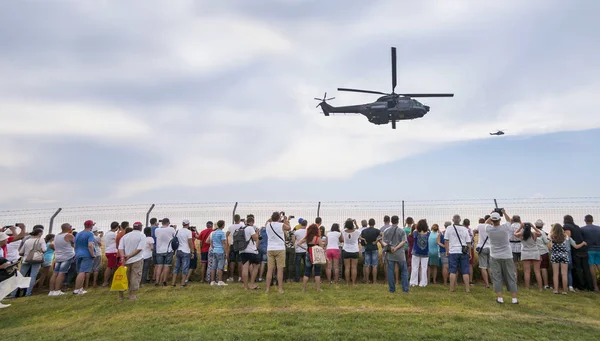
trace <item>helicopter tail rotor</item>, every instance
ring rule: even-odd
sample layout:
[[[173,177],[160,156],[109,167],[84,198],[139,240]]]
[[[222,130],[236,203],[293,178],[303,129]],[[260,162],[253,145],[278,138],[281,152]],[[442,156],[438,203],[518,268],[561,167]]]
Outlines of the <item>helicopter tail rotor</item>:
[[[335,99],[335,97],[327,98],[327,92],[325,92],[323,98],[313,98],[321,103],[317,104],[316,108],[320,106],[321,106],[321,104],[326,102],[327,101]]]

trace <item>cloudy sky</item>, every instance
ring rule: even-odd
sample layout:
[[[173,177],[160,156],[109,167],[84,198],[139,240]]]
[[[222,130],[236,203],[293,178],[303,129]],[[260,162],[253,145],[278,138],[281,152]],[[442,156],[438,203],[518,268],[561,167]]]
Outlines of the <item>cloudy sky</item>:
[[[28,207],[65,205],[262,200],[359,200],[593,196],[599,193],[600,114],[598,108],[600,90],[598,1],[507,0],[471,1],[254,0],[190,1],[160,1],[7,1],[0,3],[0,203],[4,207]],[[364,117],[323,117],[312,98],[328,92],[333,106],[372,102],[377,96],[336,92],[338,86],[390,91],[390,46],[398,48],[398,92],[454,92],[455,98],[423,99],[432,109],[423,119],[398,123],[398,129],[370,124]],[[505,128],[508,136],[490,137],[487,132]]]

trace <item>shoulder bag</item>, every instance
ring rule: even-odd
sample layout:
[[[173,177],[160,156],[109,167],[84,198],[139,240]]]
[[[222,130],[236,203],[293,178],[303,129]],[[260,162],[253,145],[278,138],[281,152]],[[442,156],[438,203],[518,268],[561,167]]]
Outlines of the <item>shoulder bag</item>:
[[[40,239],[38,238],[34,243],[34,244],[32,248],[26,256],[25,262],[29,264],[40,264],[44,262],[44,253],[41,249],[40,244]]]
[[[457,231],[456,227],[453,223],[453,226],[455,230],[457,237],[461,246],[461,250],[462,254],[468,255],[469,253],[469,247],[463,245],[459,235]]]

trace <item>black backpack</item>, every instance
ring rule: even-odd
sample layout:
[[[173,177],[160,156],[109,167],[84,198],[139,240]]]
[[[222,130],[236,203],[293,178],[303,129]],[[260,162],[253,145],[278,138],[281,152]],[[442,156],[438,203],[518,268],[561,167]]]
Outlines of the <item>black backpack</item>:
[[[243,226],[245,227],[241,227],[234,231],[233,236],[233,248],[234,252],[240,252],[244,250],[245,250],[249,243],[252,238],[248,240],[246,240],[245,233],[245,228],[249,226]]]
[[[170,242],[170,246],[173,251],[177,251],[179,247],[179,241],[177,235],[179,231],[178,230]]]

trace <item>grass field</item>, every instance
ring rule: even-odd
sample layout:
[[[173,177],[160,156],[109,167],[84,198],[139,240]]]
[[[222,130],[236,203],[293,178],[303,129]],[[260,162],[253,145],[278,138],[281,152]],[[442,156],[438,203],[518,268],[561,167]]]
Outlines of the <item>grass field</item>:
[[[105,288],[92,290],[85,296],[66,295],[61,297],[48,297],[42,294],[4,302],[13,305],[0,311],[1,333],[4,340],[270,340],[348,339],[355,340],[564,340],[598,340],[600,336],[600,296],[592,293],[579,293],[566,296],[532,290],[519,293],[520,305],[496,304],[493,292],[477,285],[469,295],[460,290],[450,294],[445,286],[437,285],[412,289],[410,293],[388,294],[386,284],[360,285],[356,288],[349,288],[344,285],[325,286],[323,292],[317,293],[312,285],[304,294],[299,284],[286,284],[284,295],[274,292],[267,294],[262,291],[246,292],[237,283],[222,288],[193,283],[186,288],[142,288],[139,301],[117,302],[118,294]]]

